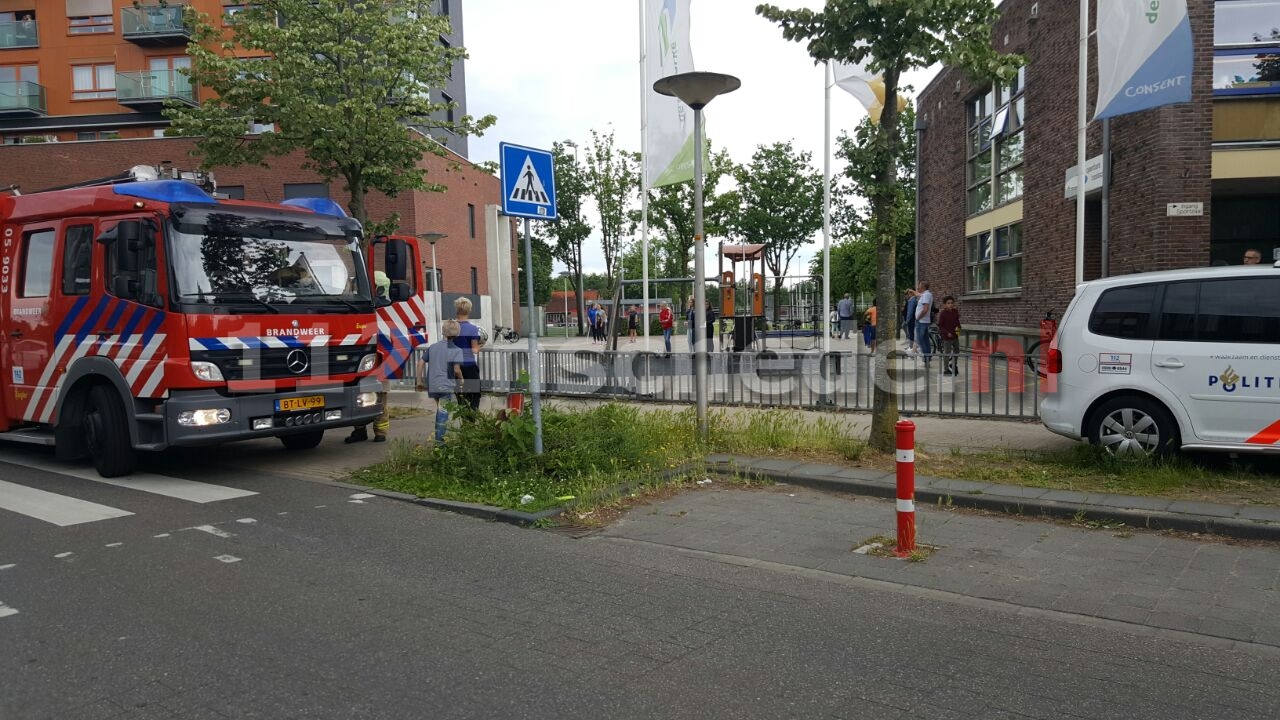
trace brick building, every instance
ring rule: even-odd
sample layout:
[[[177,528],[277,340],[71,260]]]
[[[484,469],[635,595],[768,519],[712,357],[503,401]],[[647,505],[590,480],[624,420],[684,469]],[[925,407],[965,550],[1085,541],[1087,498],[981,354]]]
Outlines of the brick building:
[[[1068,181],[1076,164],[1076,104],[1079,8],[1075,2],[1005,0],[992,36],[997,50],[1025,54],[1029,63],[1012,84],[994,88],[955,68],[945,68],[919,97],[920,166],[919,257],[921,279],[930,281],[937,296],[954,293],[962,302],[966,329],[1010,333],[1033,329],[1047,310],[1063,311],[1075,291],[1075,189]],[[1245,248],[1258,247],[1268,259],[1280,246],[1280,75],[1280,31],[1258,31],[1280,25],[1280,0],[1187,0],[1195,46],[1191,101],[1111,119],[1108,248],[1104,262],[1101,188],[1091,180],[1086,187],[1085,278],[1223,263],[1239,264]],[[1086,168],[1097,177],[1103,151],[1100,121],[1089,125]],[[1097,74],[1096,44],[1091,43],[1088,98],[1093,113]],[[1191,203],[1187,215],[1174,215],[1171,203]]]
[[[0,186],[18,184],[27,193],[91,178],[112,176],[139,164],[154,165],[166,160],[183,169],[194,165],[191,139],[162,137],[168,122],[161,113],[166,99],[195,104],[208,97],[205,90],[193,86],[180,69],[190,66],[186,48],[192,34],[181,12],[187,3],[225,25],[245,4],[240,0],[191,0],[161,4],[157,0],[0,0]],[[366,200],[370,218],[384,218],[398,212],[403,234],[446,233],[436,246],[440,286],[446,306],[456,294],[473,296],[479,318],[512,326],[513,247],[510,221],[500,221],[496,208],[500,201],[499,179],[468,163],[466,139],[446,133],[437,139],[450,151],[445,158],[428,154],[421,160],[430,181],[447,187],[444,192],[413,192],[390,198],[374,193]],[[276,202],[292,197],[328,196],[345,203],[344,187],[328,187],[313,173],[303,170],[301,155],[272,159],[269,168],[213,168],[220,192],[234,198]],[[458,66],[437,100],[454,101],[460,114],[467,112],[463,68]],[[439,0],[438,11],[450,17],[453,31],[441,43],[462,44],[461,0]],[[274,128],[247,126],[247,137]],[[430,248],[423,244],[421,256],[430,263]]]

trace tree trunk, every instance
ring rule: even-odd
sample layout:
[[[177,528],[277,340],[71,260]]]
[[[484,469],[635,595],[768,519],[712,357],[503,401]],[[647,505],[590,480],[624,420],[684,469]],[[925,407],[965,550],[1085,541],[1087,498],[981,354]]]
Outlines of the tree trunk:
[[[889,68],[884,71],[885,99],[878,131],[878,141],[883,143],[882,165],[877,174],[876,191],[871,203],[876,238],[878,327],[875,365],[872,418],[868,443],[873,449],[886,453],[895,451],[895,427],[899,417],[896,389],[894,382],[896,336],[898,327],[898,293],[896,285],[896,241],[893,224],[894,200],[892,189],[897,179],[896,154],[899,114],[897,106],[897,90],[899,71]]]
[[[582,251],[582,244],[580,240],[576,246],[576,272],[577,276],[578,336],[580,337],[585,335],[586,307],[583,278]]]

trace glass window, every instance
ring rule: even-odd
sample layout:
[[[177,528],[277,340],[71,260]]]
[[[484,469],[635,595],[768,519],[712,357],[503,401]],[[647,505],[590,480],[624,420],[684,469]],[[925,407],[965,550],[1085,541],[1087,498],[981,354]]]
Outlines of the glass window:
[[[1166,284],[1158,339],[1176,341],[1187,341],[1195,339],[1195,318],[1200,284],[1196,282]]]
[[[329,193],[328,186],[323,183],[286,183],[284,186],[284,195],[285,199],[316,197],[329,198]]]
[[[998,196],[998,202],[1003,203],[1011,201],[1021,197],[1023,193],[1023,173],[1020,167],[1008,171],[1001,174],[999,179]]]
[[[113,15],[106,15],[68,17],[68,34],[109,34],[114,32],[113,21]]]
[[[990,290],[990,278],[992,255],[992,238],[991,233],[985,232],[978,235],[972,236],[967,239],[967,274],[967,285],[966,290],[970,292],[986,292]]]
[[[1213,86],[1215,95],[1251,95],[1280,93],[1280,49],[1275,50],[1242,52],[1236,51],[1216,52],[1213,59]]]
[[[478,273],[476,267],[470,267],[470,274],[471,294],[478,294]]]
[[[73,78],[73,99],[78,100],[110,98],[115,97],[115,64],[100,64],[98,65],[78,65],[72,66]]]
[[[217,189],[219,193],[226,195],[228,199],[242,200],[245,199],[245,188],[241,185],[219,185]]]
[[[475,212],[476,208],[474,204],[468,203],[468,210],[469,237],[473,239],[476,238],[476,217]]]
[[[1019,168],[1024,158],[1024,136],[1022,130],[1025,123],[1025,70],[1021,70],[1009,83],[968,102],[967,159],[966,169],[967,193],[967,210],[970,215],[980,214],[1002,204],[1021,198],[1023,194],[1023,175]]]
[[[42,230],[26,234],[25,241],[22,274],[23,279],[21,298],[48,297],[51,288],[53,269],[53,257],[56,233],[52,230]]]
[[[1089,330],[1095,334],[1112,337],[1132,339],[1150,339],[1150,319],[1154,304],[1156,285],[1137,286],[1112,289],[1104,292],[1095,306],[1089,321]]]
[[[1280,28],[1277,28],[1277,18],[1280,18],[1280,0],[1230,0],[1215,3],[1214,34],[1214,46],[1241,45],[1280,44]]]
[[[1201,341],[1227,343],[1280,343],[1280,277],[1260,277],[1202,281],[1201,286],[1197,327],[1197,338]]]
[[[66,229],[63,253],[62,276],[62,293],[67,296],[88,294],[91,283],[92,242],[94,238],[93,225],[77,225]]]

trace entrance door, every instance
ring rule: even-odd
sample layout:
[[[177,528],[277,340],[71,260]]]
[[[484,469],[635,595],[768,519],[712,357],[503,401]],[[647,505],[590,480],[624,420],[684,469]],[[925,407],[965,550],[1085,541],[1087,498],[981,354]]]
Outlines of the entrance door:
[[[189,70],[191,66],[191,60],[189,56],[173,56],[171,57],[153,57],[148,59],[148,68],[150,72],[151,87],[152,95],[156,97],[175,97],[190,98],[190,79],[178,70]]]
[[[1280,421],[1280,278],[1263,271],[1259,277],[1237,277],[1168,284],[1165,289],[1159,332],[1151,357],[1151,370],[1154,377],[1180,399],[1189,416],[1195,436],[1202,441],[1235,444],[1258,443],[1273,444],[1276,439],[1263,442],[1260,433]]]

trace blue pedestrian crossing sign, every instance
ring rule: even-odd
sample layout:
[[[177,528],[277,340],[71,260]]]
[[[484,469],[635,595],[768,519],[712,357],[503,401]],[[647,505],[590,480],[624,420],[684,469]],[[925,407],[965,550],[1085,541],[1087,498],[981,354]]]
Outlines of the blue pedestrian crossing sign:
[[[540,150],[507,143],[500,143],[500,170],[503,192],[502,206],[504,215],[549,220],[557,219],[552,152]]]

